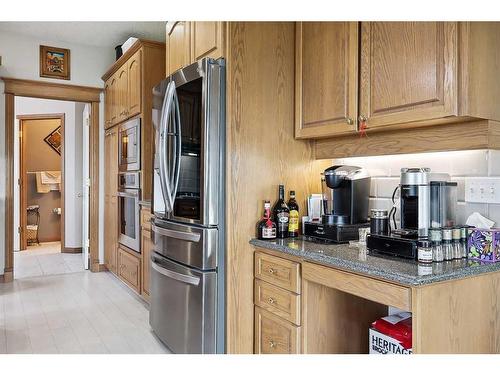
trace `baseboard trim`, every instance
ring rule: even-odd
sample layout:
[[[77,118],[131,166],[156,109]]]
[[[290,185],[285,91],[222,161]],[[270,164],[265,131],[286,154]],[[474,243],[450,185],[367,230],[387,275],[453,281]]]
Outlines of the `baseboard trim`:
[[[61,250],[62,253],[82,253],[82,247],[74,248],[66,247],[62,247]]]
[[[2,275],[0,275],[0,283],[8,283],[13,281],[13,272],[12,268],[8,268],[4,269],[4,274]]]

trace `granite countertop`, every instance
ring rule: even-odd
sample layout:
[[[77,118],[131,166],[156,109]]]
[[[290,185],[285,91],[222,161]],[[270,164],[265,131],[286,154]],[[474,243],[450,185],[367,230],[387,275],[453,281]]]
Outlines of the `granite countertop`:
[[[255,246],[272,250],[298,257],[304,260],[319,264],[357,273],[396,283],[407,286],[418,286],[443,281],[468,277],[484,273],[500,271],[500,262],[494,263],[480,263],[476,261],[466,259],[441,262],[428,265],[423,265],[411,260],[406,260],[399,258],[375,256],[367,254],[366,247],[351,246],[347,244],[327,244],[308,241],[302,237],[294,239],[290,238],[273,240],[264,240],[252,239],[249,243]]]

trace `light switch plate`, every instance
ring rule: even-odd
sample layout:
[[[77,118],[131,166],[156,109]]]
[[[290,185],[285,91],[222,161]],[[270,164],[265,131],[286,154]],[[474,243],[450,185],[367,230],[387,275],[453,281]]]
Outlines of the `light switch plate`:
[[[486,177],[465,177],[465,201],[473,203],[500,203],[500,178]]]

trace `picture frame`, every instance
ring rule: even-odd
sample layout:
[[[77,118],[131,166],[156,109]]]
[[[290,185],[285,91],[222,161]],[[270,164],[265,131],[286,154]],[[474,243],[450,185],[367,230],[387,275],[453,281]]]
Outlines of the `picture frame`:
[[[58,126],[58,127],[45,137],[44,140],[50,147],[60,155],[61,155],[62,139],[61,126]]]
[[[40,52],[39,56],[40,64],[40,77],[69,80],[70,78],[70,50],[56,47],[40,45]]]

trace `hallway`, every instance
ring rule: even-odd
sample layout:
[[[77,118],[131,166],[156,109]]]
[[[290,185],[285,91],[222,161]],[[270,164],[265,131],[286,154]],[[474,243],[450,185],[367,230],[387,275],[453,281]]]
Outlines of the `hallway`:
[[[60,242],[46,242],[39,245],[28,246],[27,250],[14,252],[14,275],[15,279],[40,276],[61,274],[84,271],[82,257],[81,253],[72,254],[68,253],[61,253],[61,246]]]
[[[111,353],[144,353],[149,354],[170,352],[155,337],[150,330],[148,320],[148,311],[144,303],[130,291],[109,272],[92,273],[88,271],[20,279],[8,284],[0,284],[0,353]]]

